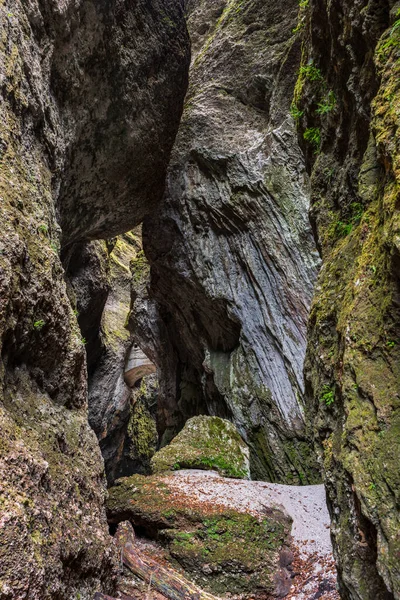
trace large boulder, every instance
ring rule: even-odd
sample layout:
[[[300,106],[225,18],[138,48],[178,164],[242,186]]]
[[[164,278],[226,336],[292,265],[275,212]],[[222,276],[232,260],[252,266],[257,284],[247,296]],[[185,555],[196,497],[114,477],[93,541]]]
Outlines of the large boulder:
[[[167,558],[174,564],[184,569],[186,576],[208,591],[217,594],[241,594],[241,598],[266,598],[282,589],[283,580],[290,588],[290,576],[282,568],[281,554],[288,555],[284,547],[288,544],[291,520],[283,511],[273,507],[265,507],[263,515],[254,516],[216,503],[205,503],[196,501],[196,488],[186,492],[174,488],[174,475],[165,476],[155,475],[148,477],[136,475],[118,480],[116,485],[110,489],[106,508],[109,520],[113,525],[128,520],[141,532],[161,542],[167,553]]]
[[[155,454],[151,461],[152,469],[155,473],[164,471],[188,468],[217,470],[221,474],[228,477],[241,478],[250,478],[249,455],[249,450],[234,425],[228,421],[217,417],[197,416],[188,420],[183,429],[170,443]]]

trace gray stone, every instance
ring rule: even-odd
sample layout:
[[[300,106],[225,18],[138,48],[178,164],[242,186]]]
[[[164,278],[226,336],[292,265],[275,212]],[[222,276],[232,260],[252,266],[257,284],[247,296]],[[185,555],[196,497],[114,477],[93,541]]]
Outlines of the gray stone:
[[[144,316],[133,317],[135,331],[150,339],[151,335],[142,330],[158,328],[163,334],[164,346],[155,350],[161,374],[160,411],[175,417],[161,422],[161,429],[179,429],[188,417],[203,411],[232,419],[251,448],[253,476],[290,482],[315,480],[303,416],[303,365],[306,343],[306,325],[319,260],[308,218],[308,180],[289,109],[301,50],[291,30],[296,26],[298,3],[294,0],[286,4],[284,14],[276,2],[202,2],[188,3],[189,23],[193,46],[191,81],[181,125],[169,168],[168,185],[161,212],[146,218],[144,225],[144,248],[151,264],[152,279],[149,299],[161,322],[156,325]],[[161,355],[169,347],[169,361]]]

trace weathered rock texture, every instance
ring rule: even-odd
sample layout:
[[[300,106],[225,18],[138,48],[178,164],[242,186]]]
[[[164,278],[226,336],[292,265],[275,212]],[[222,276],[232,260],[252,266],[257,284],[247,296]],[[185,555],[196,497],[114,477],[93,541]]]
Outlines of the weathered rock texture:
[[[136,472],[150,472],[150,459],[156,448],[155,407],[157,400],[157,378],[149,376],[155,373],[156,368],[139,347],[127,327],[131,301],[131,290],[148,269],[142,249],[141,226],[132,231],[107,241],[84,242],[75,244],[69,257],[67,274],[72,287],[78,321],[86,347],[89,382],[89,422],[98,437],[105,464],[107,479],[110,484],[118,477]],[[145,438],[150,446],[145,449]]]
[[[315,440],[323,468],[333,523],[333,537],[339,572],[342,598],[354,600],[400,599],[400,524],[399,505],[400,483],[400,394],[399,243],[400,225],[398,208],[400,175],[399,149],[400,63],[400,6],[398,2],[353,0],[326,2],[311,0],[301,16],[304,32],[304,52],[293,110],[298,119],[311,173],[313,214],[324,264],[319,280],[311,314],[306,370],[310,418],[314,421]]]
[[[87,422],[87,380],[84,342],[68,295],[59,255],[60,242],[121,232],[139,221],[147,209],[160,198],[163,178],[185,88],[188,47],[180,2],[112,1],[101,3],[83,0],[46,2],[7,0],[0,5],[0,147],[1,151],[0,210],[1,235],[0,246],[0,430],[1,507],[0,530],[0,598],[5,599],[52,599],[91,598],[96,588],[112,591],[114,566],[103,507],[104,493],[103,465],[97,441]]]
[[[314,481],[305,430],[302,403],[306,325],[318,260],[308,220],[307,179],[289,110],[300,57],[300,45],[293,41],[292,30],[296,25],[298,1],[289,0],[283,9],[276,1],[204,0],[187,4],[193,51],[191,84],[169,172],[168,187],[162,211],[144,221],[144,247],[151,264],[152,280],[149,300],[157,302],[148,323],[153,326],[155,310],[159,312],[159,330],[165,346],[155,349],[162,376],[159,427],[166,441],[191,415],[206,412],[232,419],[251,448],[253,476],[284,481]],[[152,339],[139,315],[134,326],[147,341]]]

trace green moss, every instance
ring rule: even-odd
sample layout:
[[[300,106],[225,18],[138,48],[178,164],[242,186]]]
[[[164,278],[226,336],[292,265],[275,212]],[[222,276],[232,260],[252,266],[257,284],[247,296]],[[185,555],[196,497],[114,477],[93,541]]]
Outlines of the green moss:
[[[136,283],[140,283],[142,281],[147,278],[150,271],[150,267],[148,262],[142,249],[137,254],[135,259],[132,259],[130,267],[133,274],[133,278]]]
[[[172,557],[196,580],[213,593],[222,594],[228,591],[232,593],[247,593],[254,594],[256,590],[261,589],[265,592],[272,592],[274,588],[273,576],[276,566],[277,555],[285,539],[285,525],[274,520],[266,518],[259,520],[253,516],[226,510],[224,514],[210,518],[206,518],[192,531],[169,530],[167,534],[168,548]],[[212,575],[205,577],[203,568],[206,564]]]
[[[225,476],[240,478],[248,478],[248,450],[234,426],[229,422],[217,417],[211,417],[199,416],[189,420],[182,431],[174,438],[170,444],[156,453],[152,460],[152,467],[154,472],[183,468],[215,469]]]
[[[138,458],[147,461],[151,459],[155,452],[157,447],[158,436],[155,421],[142,401],[139,399],[131,410],[131,414],[128,426],[128,435],[131,441],[132,446],[130,452],[131,457],[134,459]]]
[[[321,141],[321,132],[320,128],[314,127],[312,128],[308,128],[304,131],[303,136],[304,140],[309,143],[314,150],[314,153],[318,153],[320,151]]]
[[[369,142],[359,172],[358,197],[343,193],[342,177],[345,171],[331,156],[319,155],[313,166],[312,177],[314,196],[313,213],[316,219],[324,260],[310,316],[309,345],[306,367],[307,378],[313,394],[308,410],[309,418],[314,423],[317,446],[320,450],[330,497],[334,508],[340,507],[340,513],[334,514],[336,542],[339,546],[343,572],[359,583],[366,598],[379,597],[373,589],[362,588],[364,581],[374,582],[375,561],[356,556],[360,543],[365,545],[371,523],[378,531],[377,554],[380,573],[389,572],[396,592],[400,575],[398,563],[399,541],[398,534],[400,523],[397,505],[400,494],[400,478],[396,461],[400,455],[399,411],[400,407],[400,350],[397,343],[400,333],[400,313],[398,301],[398,261],[400,221],[398,214],[400,171],[399,115],[400,97],[400,68],[396,26],[394,31],[388,30],[377,47],[376,62],[380,78],[380,88],[372,106],[373,115]],[[313,125],[315,120],[310,121],[310,106],[319,100],[318,90],[312,97],[308,88],[308,125]]]

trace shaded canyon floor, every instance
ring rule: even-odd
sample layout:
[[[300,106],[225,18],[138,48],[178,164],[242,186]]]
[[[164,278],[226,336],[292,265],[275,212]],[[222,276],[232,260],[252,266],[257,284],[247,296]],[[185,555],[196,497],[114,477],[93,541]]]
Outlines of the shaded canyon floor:
[[[228,588],[216,596],[233,599],[256,598],[262,599],[283,598],[290,600],[340,600],[336,587],[336,572],[330,538],[330,521],[325,498],[325,491],[323,485],[305,486],[290,486],[257,481],[251,481],[225,478],[212,471],[192,470],[180,470],[175,472],[154,477],[134,477],[123,479],[118,487],[110,489],[109,512],[110,521],[116,523],[128,518],[135,527],[137,535],[135,545],[139,552],[157,562],[161,566],[170,566],[188,578],[187,564],[182,570],[182,555],[170,550],[174,546],[166,544],[162,521],[163,515],[167,517],[178,507],[180,511],[185,504],[192,513],[200,512],[204,514],[227,510],[254,517],[262,522],[265,517],[274,518],[279,525],[278,513],[283,515],[289,525],[286,531],[291,533],[284,540],[273,575],[274,589],[256,589],[242,593],[231,592]],[[164,596],[157,592],[149,582],[142,582],[126,572],[120,579],[118,598],[134,597],[149,600],[163,600]],[[210,579],[219,578],[220,574],[210,559],[210,565],[203,561],[194,579],[198,585],[210,591]],[[158,500],[152,505],[149,495],[143,496],[142,505],[134,498],[136,493],[143,494],[135,484],[153,485],[155,480],[157,484]],[[170,540],[175,536],[173,543],[189,543],[190,534],[181,520],[179,534],[172,528],[167,535]],[[156,507],[157,501],[164,502],[166,496],[168,501],[161,514]],[[224,530],[216,528],[214,538]],[[118,501],[116,491],[121,485],[124,492],[118,491]],[[271,552],[264,559],[271,562]],[[245,551],[251,553],[250,545]],[[238,543],[243,543],[241,535]],[[147,537],[150,530],[151,540]]]

